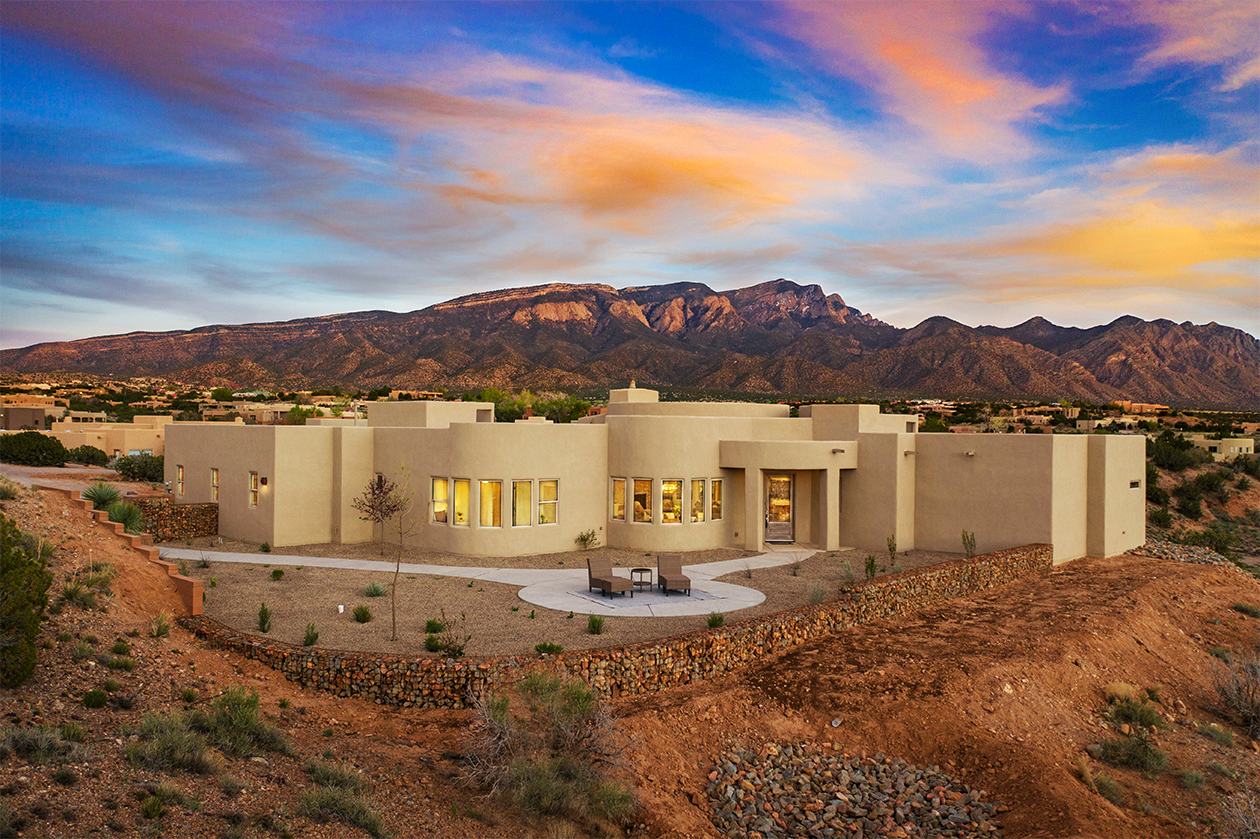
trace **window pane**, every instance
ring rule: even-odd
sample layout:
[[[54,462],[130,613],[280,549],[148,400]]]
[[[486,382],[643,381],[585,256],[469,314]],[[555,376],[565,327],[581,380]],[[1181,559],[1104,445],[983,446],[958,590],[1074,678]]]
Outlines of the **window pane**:
[[[448,522],[449,494],[449,486],[448,479],[444,477],[433,477],[432,482],[433,521],[443,523]]]
[[[625,521],[626,517],[626,481],[623,479],[613,479],[613,502],[612,517],[614,520]]]
[[[634,479],[634,522],[652,522],[652,506],[651,502],[652,480]]]
[[[557,522],[558,494],[558,482],[554,480],[539,481],[539,524],[552,524]]]
[[[457,479],[454,483],[454,524],[458,525],[467,526],[469,521],[470,481]]]
[[[682,523],[682,479],[668,479],[662,481],[662,523]]]
[[[498,481],[480,481],[480,527],[500,527],[502,523],[501,518],[501,495],[502,483]]]
[[[512,485],[513,495],[513,526],[526,526],[531,524],[531,503],[532,481],[514,481]]]
[[[691,480],[691,522],[703,522],[705,519],[705,480]]]
[[[711,482],[711,520],[717,521],[722,519],[722,485],[723,483],[721,479],[713,479]]]

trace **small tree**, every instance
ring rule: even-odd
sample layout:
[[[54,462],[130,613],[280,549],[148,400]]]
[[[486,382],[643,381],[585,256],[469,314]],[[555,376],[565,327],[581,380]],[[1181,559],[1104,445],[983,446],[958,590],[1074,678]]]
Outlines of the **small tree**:
[[[401,484],[396,487],[395,495],[399,506],[397,512],[398,544],[395,573],[391,587],[391,641],[396,640],[396,596],[405,537],[413,531],[418,522],[413,518],[409,524],[407,520],[407,515],[411,510],[412,498],[409,486],[408,473],[405,466],[400,466]]]
[[[48,571],[38,542],[33,552],[24,547],[22,534],[14,522],[6,518],[0,518],[0,687],[14,688],[22,684],[33,674],[36,663],[36,638],[47,604],[47,593],[52,580]]]
[[[361,496],[352,502],[353,508],[361,513],[360,519],[380,526],[380,554],[384,557],[385,524],[408,507],[409,501],[405,501],[401,498],[398,485],[382,475],[378,475],[369,482]]]

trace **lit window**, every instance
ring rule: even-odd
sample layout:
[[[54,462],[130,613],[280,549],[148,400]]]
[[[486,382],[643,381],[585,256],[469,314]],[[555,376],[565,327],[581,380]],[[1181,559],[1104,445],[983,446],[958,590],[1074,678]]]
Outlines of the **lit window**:
[[[612,506],[612,520],[626,521],[626,483],[625,479],[617,478],[613,478]]]
[[[249,472],[249,505],[257,508],[259,500],[259,477],[257,472]]]
[[[502,481],[488,481],[484,480],[479,482],[480,486],[480,527],[502,527],[501,511]]]
[[[667,479],[662,481],[662,523],[682,523],[682,479]]]
[[[539,524],[553,524],[557,522],[558,492],[558,482],[554,480],[539,481],[539,509],[538,514]]]
[[[705,482],[703,479],[695,480],[691,480],[691,522],[701,522],[705,521]]]
[[[211,468],[211,500],[217,502],[219,498],[220,481],[218,468]]]
[[[469,526],[470,481],[465,479],[455,479],[454,484],[454,524],[462,526]]]
[[[722,519],[722,485],[723,483],[721,479],[712,479],[710,492],[711,496],[711,521],[718,521]]]
[[[633,499],[634,507],[634,521],[651,523],[652,519],[652,481],[648,479],[635,479]]]
[[[532,523],[531,506],[532,482],[527,480],[524,481],[512,481],[512,495],[513,513],[512,520],[513,526],[528,526]]]
[[[177,472],[176,485],[177,495],[181,497],[184,495],[184,467],[181,465],[177,465]]]
[[[444,477],[433,477],[432,482],[432,506],[434,522],[448,523],[449,489],[448,479]]]

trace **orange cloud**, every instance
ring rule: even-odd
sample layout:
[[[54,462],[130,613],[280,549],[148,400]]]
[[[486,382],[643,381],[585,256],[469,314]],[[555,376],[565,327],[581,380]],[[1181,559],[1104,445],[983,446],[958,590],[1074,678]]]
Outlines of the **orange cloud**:
[[[1039,87],[992,68],[978,42],[999,16],[1023,13],[1018,4],[987,2],[853,2],[840,3],[792,2],[784,5],[781,17],[770,23],[811,48],[834,72],[872,85],[887,98],[887,109],[927,132],[948,154],[972,160],[988,161],[1023,155],[1030,147],[1017,128],[1020,122],[1035,118],[1040,107],[1062,100],[1067,90],[1061,86]]]

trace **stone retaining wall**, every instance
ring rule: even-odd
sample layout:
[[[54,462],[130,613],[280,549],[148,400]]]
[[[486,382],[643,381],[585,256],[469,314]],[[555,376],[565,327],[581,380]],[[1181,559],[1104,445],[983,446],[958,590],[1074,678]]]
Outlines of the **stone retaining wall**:
[[[168,542],[189,539],[196,537],[218,535],[218,504],[213,502],[203,503],[174,504],[168,498],[142,498],[134,501],[144,514],[146,531],[152,534],[156,542]]]
[[[279,670],[291,681],[346,697],[355,696],[391,706],[463,709],[485,694],[503,689],[532,669],[545,668],[581,677],[603,697],[642,694],[709,678],[739,668],[768,655],[830,634],[837,630],[911,612],[930,605],[997,587],[1052,567],[1051,545],[1032,545],[931,566],[844,587],[838,600],[799,608],[711,630],[625,647],[579,651],[546,658],[531,655],[499,658],[438,659],[431,656],[395,656],[302,647],[232,630],[207,616],[182,618],[181,623],[212,645],[231,650]]]

